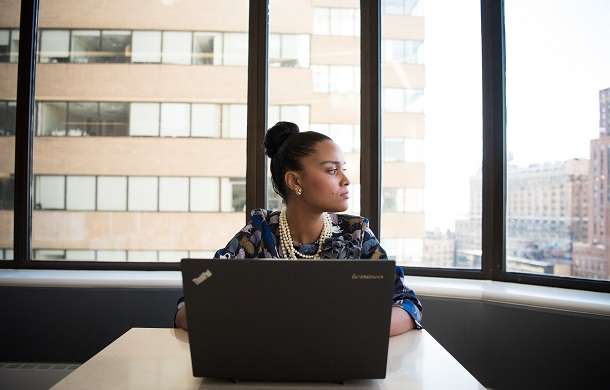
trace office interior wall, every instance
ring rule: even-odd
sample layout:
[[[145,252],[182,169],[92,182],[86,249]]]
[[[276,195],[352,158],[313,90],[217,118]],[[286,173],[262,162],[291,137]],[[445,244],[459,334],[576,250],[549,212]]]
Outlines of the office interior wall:
[[[499,389],[532,388],[538,389],[580,387],[605,381],[607,374],[605,357],[610,349],[610,317],[582,314],[471,300],[429,297],[421,296],[424,307],[423,323],[426,330],[487,388]],[[0,323],[0,362],[49,362],[82,363],[101,350],[132,327],[171,327],[176,301],[182,295],[179,289],[117,288],[38,288],[2,286],[0,290],[0,309],[3,319]]]

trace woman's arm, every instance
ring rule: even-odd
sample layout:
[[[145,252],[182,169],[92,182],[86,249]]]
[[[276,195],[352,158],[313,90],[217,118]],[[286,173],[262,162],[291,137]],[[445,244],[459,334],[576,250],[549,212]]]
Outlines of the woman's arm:
[[[186,330],[188,330],[187,326],[186,311],[186,307],[184,306],[177,311],[175,316],[174,325],[176,328],[180,328]]]
[[[393,306],[392,309],[391,315],[390,336],[393,336],[404,333],[410,330],[415,328],[415,322],[411,316],[402,308],[397,306]]]

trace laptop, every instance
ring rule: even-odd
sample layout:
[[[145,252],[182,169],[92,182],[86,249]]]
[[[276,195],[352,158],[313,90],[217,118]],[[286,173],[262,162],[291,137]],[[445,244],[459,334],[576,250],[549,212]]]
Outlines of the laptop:
[[[181,259],[181,265],[193,375],[199,377],[228,379],[235,381],[343,382],[356,379],[385,379],[395,270],[395,260],[335,260],[233,259]]]

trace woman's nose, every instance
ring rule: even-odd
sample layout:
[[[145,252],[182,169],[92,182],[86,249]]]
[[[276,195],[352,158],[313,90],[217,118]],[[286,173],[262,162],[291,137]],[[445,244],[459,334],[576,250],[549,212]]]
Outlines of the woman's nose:
[[[345,173],[346,172],[342,172],[343,176],[342,183],[343,186],[347,186],[351,184],[350,180],[349,179]]]

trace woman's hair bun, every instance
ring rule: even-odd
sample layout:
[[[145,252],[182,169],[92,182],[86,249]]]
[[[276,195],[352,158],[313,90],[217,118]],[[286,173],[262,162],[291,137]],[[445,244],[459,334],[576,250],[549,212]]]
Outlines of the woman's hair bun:
[[[264,143],[265,153],[269,158],[273,158],[278,150],[288,137],[294,134],[298,134],[300,132],[299,127],[295,123],[289,122],[278,122],[266,132]]]

